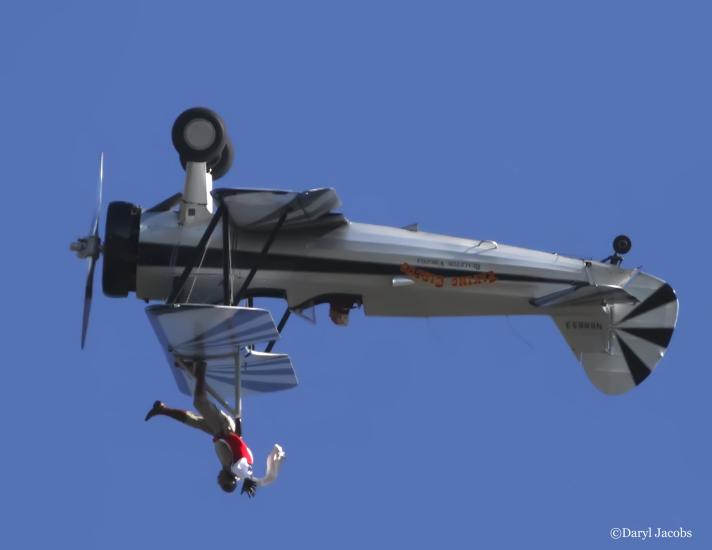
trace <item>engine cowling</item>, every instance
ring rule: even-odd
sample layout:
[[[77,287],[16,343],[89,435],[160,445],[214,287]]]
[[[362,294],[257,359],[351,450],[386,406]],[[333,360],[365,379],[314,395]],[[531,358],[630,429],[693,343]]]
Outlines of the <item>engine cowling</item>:
[[[136,292],[136,273],[138,258],[138,250],[141,208],[128,202],[111,202],[108,207],[103,254],[102,286],[104,294],[110,297],[126,297],[129,292]]]

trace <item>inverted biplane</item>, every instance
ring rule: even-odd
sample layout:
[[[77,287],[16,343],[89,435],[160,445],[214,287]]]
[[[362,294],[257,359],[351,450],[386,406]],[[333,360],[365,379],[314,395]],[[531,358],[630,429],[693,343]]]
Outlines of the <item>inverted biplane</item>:
[[[147,209],[125,202],[109,203],[103,244],[99,237],[98,208],[90,235],[71,244],[79,256],[90,260],[81,337],[83,348],[87,329],[95,262],[103,254],[103,292],[110,297],[124,297],[133,292],[139,299],[162,302],[145,308],[181,390],[189,394],[192,387],[191,364],[205,360],[210,392],[225,407],[234,395],[234,411],[239,414],[241,393],[279,391],[298,384],[288,355],[272,353],[272,348],[291,313],[305,313],[318,304],[328,304],[332,321],[346,325],[350,310],[362,307],[366,315],[424,317],[428,316],[547,315],[553,319],[594,385],[605,394],[623,394],[646,379],[664,354],[676,323],[678,303],[671,285],[638,269],[621,268],[622,256],[630,250],[631,240],[621,235],[614,240],[614,254],[600,262],[504,245],[495,241],[452,237],[420,231],[417,226],[398,228],[352,222],[338,211],[342,204],[334,189],[322,188],[299,192],[279,190],[213,188],[213,183],[227,173],[233,161],[233,147],[220,117],[206,108],[192,108],[179,115],[173,127],[172,138],[185,171],[184,190]],[[284,298],[286,311],[276,327],[268,310],[252,307],[255,297]],[[264,352],[254,349],[259,342],[267,343]]]

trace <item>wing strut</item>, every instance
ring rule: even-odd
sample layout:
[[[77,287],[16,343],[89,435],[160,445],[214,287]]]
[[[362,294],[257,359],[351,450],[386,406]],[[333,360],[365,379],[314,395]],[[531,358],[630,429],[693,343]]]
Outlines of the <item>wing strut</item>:
[[[275,227],[274,227],[265,243],[258,259],[240,288],[235,299],[235,303],[239,303],[248,288],[258,269],[258,266],[261,261],[267,254],[277,234],[284,223],[290,210],[289,208],[285,208]]]
[[[235,355],[234,364],[235,362],[235,383],[234,387],[235,397],[235,407],[233,412],[234,416],[238,422],[241,422],[242,411],[241,390],[241,363],[242,353],[238,348],[238,351]]]
[[[198,244],[191,262],[187,264],[180,277],[175,283],[172,291],[167,300],[167,303],[175,303],[176,300],[192,271],[199,263],[206,249],[208,242],[214,231],[217,224],[224,216],[225,208],[221,203],[215,214],[214,214]]]
[[[232,267],[232,236],[230,224],[227,219],[225,206],[221,203],[209,223],[196,248],[191,262],[186,265],[180,276],[175,282],[167,303],[174,303],[194,268],[197,266],[204,254],[209,241],[218,223],[222,219],[223,285],[224,306],[232,306],[235,302],[239,303],[249,286],[257,271],[261,259],[267,255],[280,229],[284,223],[290,211],[289,207],[285,208],[277,223],[269,235],[257,260],[236,295],[234,294],[231,275]],[[234,388],[235,407],[233,411],[236,420],[241,421],[242,412],[241,389],[241,372],[242,354],[239,348],[234,356],[235,381]],[[288,306],[277,328],[278,333],[282,331],[291,313]],[[265,352],[270,352],[277,340],[272,340],[268,344]],[[248,305],[252,307],[252,297],[248,297]],[[215,392],[209,392],[215,397]]]
[[[227,219],[227,216],[224,216],[222,227],[223,255],[223,279],[224,301],[224,305],[231,306],[233,305],[233,289],[231,273],[232,267],[232,235],[231,226]]]
[[[231,227],[227,220],[227,216],[224,216],[222,226],[223,248],[223,277],[224,305],[229,306],[233,306],[233,289],[231,273],[232,267],[232,242]],[[233,415],[240,426],[240,434],[241,432],[242,403],[241,396],[241,362],[242,354],[239,346],[234,357],[235,378],[234,391],[235,406],[233,411]]]
[[[271,232],[261,251],[260,256],[235,296],[233,289],[231,276],[232,264],[232,239],[230,224],[226,221],[226,207],[221,203],[208,225],[195,250],[192,260],[185,267],[179,278],[175,282],[171,293],[165,303],[175,303],[180,293],[192,271],[198,264],[203,256],[208,243],[219,221],[223,220],[223,271],[224,305],[231,305],[240,302],[247,290],[258,269],[258,265],[263,257],[267,255],[280,229],[284,223],[291,209],[285,208],[277,223]]]

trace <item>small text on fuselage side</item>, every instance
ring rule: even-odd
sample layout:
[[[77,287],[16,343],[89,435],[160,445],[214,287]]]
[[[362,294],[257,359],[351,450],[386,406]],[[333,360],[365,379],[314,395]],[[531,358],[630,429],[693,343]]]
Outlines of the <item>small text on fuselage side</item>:
[[[497,281],[495,273],[491,271],[484,273],[472,273],[467,275],[446,277],[442,275],[436,274],[421,268],[412,266],[407,263],[403,263],[400,268],[401,272],[423,282],[432,284],[437,288],[441,288],[445,285],[446,279],[450,280],[450,286],[455,287],[463,287],[488,283],[493,283]]]
[[[428,258],[418,257],[416,260],[416,264],[426,266],[432,266],[465,269],[476,271],[480,271],[482,266],[478,263],[466,261],[434,258]]]
[[[578,320],[572,321],[566,321],[565,325],[567,330],[602,330],[603,328],[601,323],[596,321]]]

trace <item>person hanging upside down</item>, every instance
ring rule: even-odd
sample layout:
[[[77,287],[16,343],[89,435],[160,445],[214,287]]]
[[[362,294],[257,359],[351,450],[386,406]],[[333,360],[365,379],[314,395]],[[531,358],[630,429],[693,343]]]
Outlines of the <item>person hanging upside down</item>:
[[[204,431],[213,437],[214,446],[222,467],[218,475],[218,483],[224,491],[230,493],[234,491],[239,481],[243,480],[241,492],[253,497],[258,486],[263,486],[273,482],[286,455],[280,445],[275,444],[267,458],[266,475],[262,478],[256,478],[253,473],[253,454],[242,437],[241,418],[234,418],[216,407],[207,396],[205,389],[205,363],[199,361],[194,368],[196,380],[193,404],[200,414],[185,410],[170,408],[160,401],[156,401],[146,415],[146,421],[157,415],[167,416],[194,428]]]

